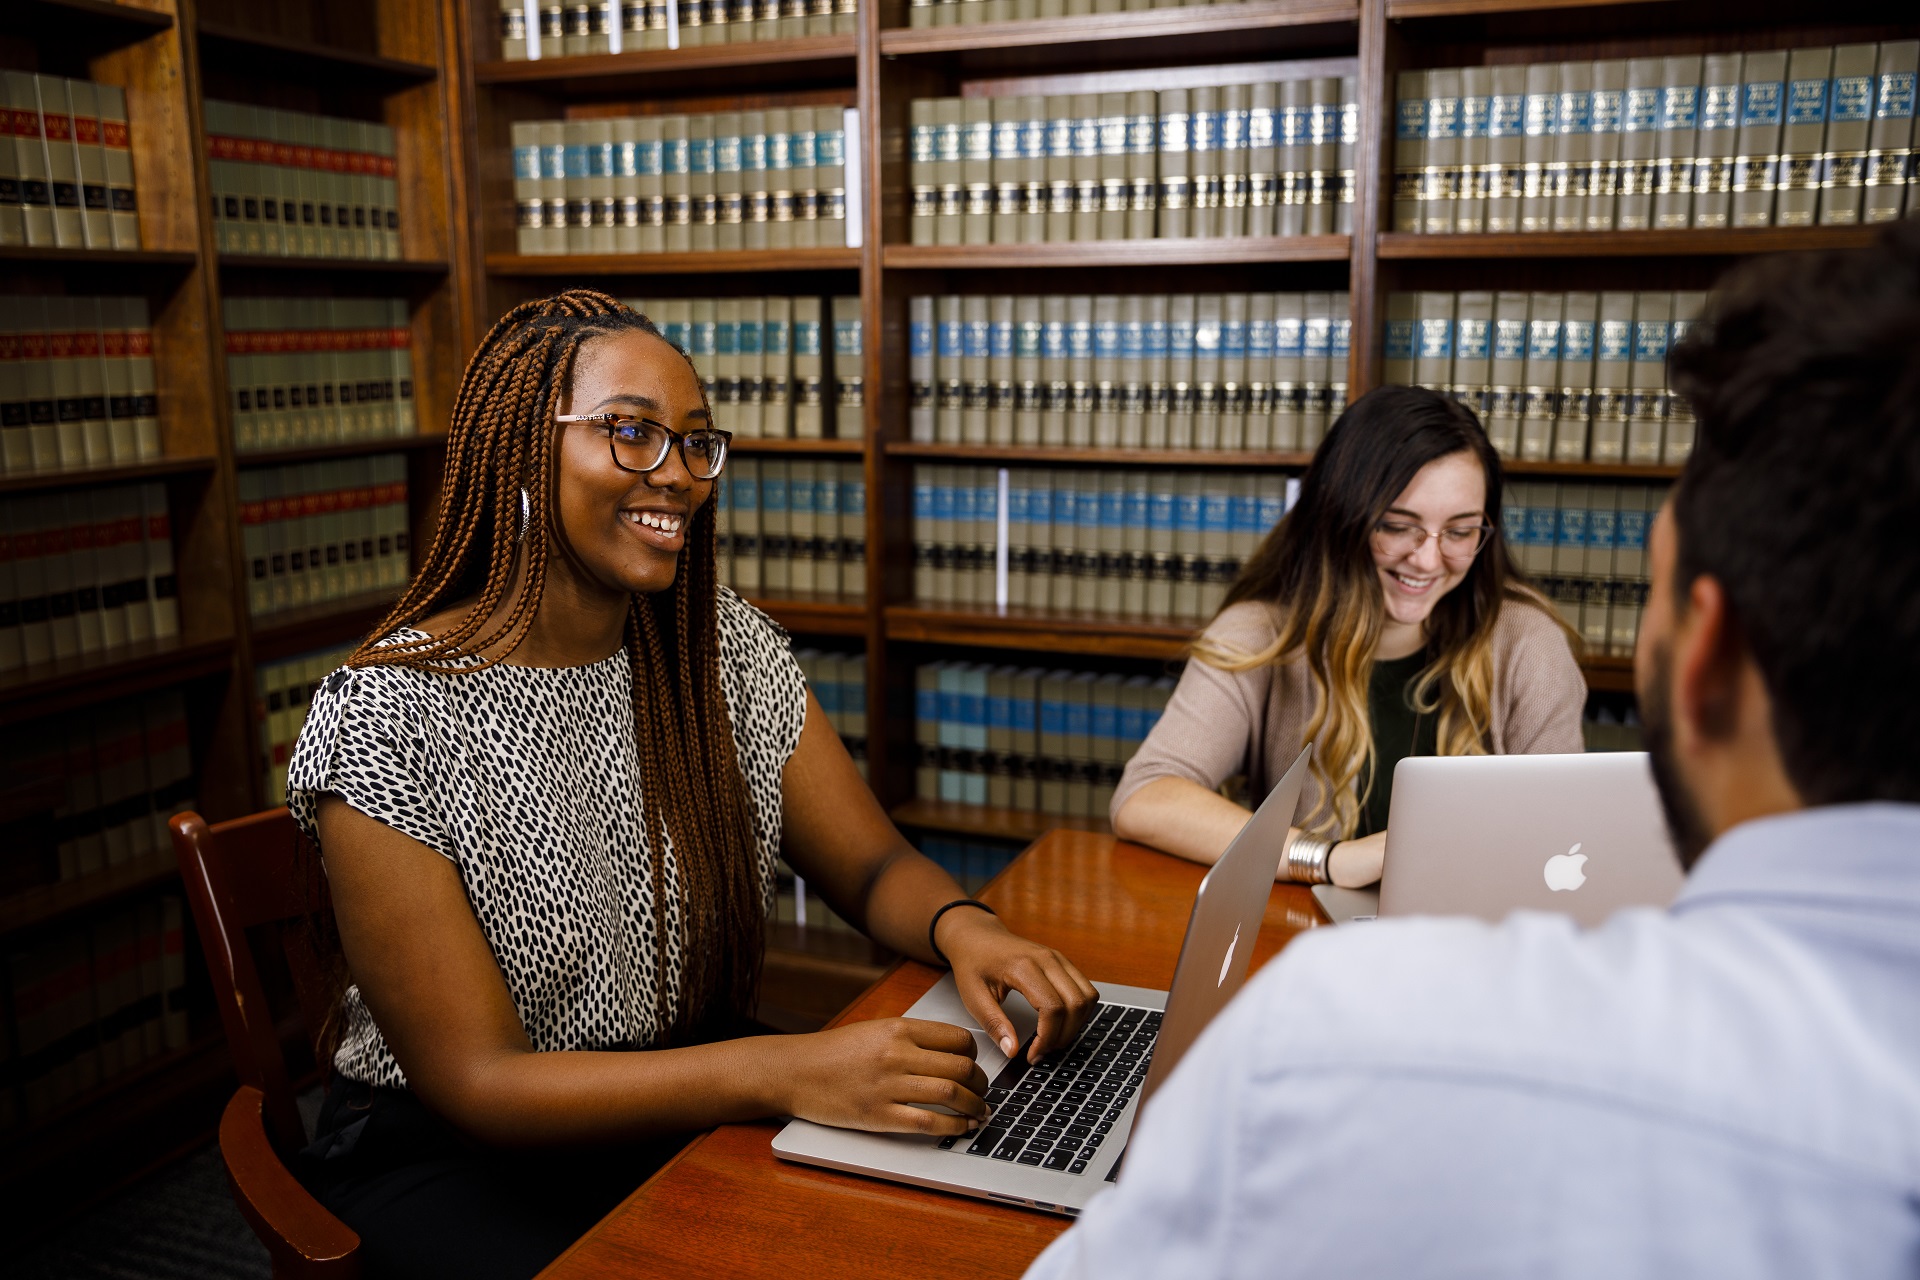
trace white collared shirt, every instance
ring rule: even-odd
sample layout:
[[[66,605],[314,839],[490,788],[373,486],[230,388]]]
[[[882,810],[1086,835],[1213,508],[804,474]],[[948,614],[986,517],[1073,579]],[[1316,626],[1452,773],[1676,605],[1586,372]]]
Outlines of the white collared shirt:
[[[1496,927],[1460,919],[1411,919],[1320,930],[1294,941],[1214,1022],[1148,1108],[1131,1142],[1120,1181],[1032,1266],[1028,1277],[1541,1277],[1721,1276],[1864,1279],[1920,1276],[1920,805],[1833,806],[1747,823],[1726,834],[1702,857],[1670,911],[1630,910],[1587,932],[1558,916],[1520,912]]]

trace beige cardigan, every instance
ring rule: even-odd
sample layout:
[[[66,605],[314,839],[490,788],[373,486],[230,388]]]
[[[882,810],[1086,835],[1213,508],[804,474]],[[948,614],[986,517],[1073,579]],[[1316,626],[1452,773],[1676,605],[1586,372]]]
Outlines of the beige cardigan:
[[[1237,772],[1246,774],[1248,797],[1262,797],[1300,752],[1315,696],[1305,658],[1298,657],[1233,674],[1191,658],[1162,717],[1126,766],[1110,806],[1111,819],[1144,784],[1162,777],[1183,777],[1213,791]],[[1493,643],[1494,678],[1490,750],[1496,754],[1572,753],[1584,750],[1581,721],[1587,688],[1563,630],[1537,606],[1509,600],[1496,620]],[[1204,634],[1224,646],[1255,654],[1275,640],[1279,619],[1273,605],[1244,601],[1220,613]],[[1323,798],[1319,780],[1308,777],[1300,813],[1313,813]]]

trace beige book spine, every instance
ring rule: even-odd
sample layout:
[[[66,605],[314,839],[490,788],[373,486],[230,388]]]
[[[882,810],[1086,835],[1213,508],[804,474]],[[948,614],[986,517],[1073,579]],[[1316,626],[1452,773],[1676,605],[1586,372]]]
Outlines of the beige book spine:
[[[1818,218],[1821,225],[1854,225],[1860,221],[1866,154],[1870,135],[1877,46],[1870,43],[1836,46],[1829,91],[1826,132],[1821,149]]]
[[[1463,234],[1477,234],[1486,230],[1486,204],[1490,188],[1488,168],[1492,73],[1489,67],[1468,67],[1461,70],[1460,123],[1460,157],[1458,195],[1454,216],[1454,231]]]
[[[928,98],[911,100],[909,111],[910,244],[931,245],[936,242],[939,208],[940,186],[938,182],[936,100]]]
[[[1781,174],[1781,139],[1785,121],[1788,54],[1784,51],[1749,53],[1743,59],[1739,138],[1732,184],[1731,225],[1738,228],[1755,228],[1773,225]]]
[[[1593,462],[1619,464],[1625,460],[1626,433],[1632,407],[1631,396],[1634,349],[1634,294],[1626,292],[1609,292],[1601,294],[1595,340],[1594,403],[1589,456]]]
[[[1557,130],[1559,64],[1539,63],[1525,68],[1524,133],[1522,143],[1523,173],[1518,230],[1524,232],[1546,232],[1552,229],[1553,193],[1551,169]]]
[[[1873,116],[1866,159],[1862,222],[1877,223],[1898,219],[1906,207],[1915,105],[1916,70],[1920,67],[1920,40],[1883,41],[1877,61]]]
[[[1731,222],[1734,189],[1756,195],[1766,186],[1765,167],[1772,150],[1762,145],[1757,155],[1747,153],[1742,118],[1741,54],[1708,54],[1702,61],[1698,122],[1693,179],[1692,226],[1702,229],[1725,229]],[[1777,107],[1777,92],[1772,100]]]
[[[1552,458],[1559,462],[1581,462],[1587,459],[1594,388],[1595,346],[1599,299],[1595,293],[1567,293],[1565,300],[1562,324],[1558,392],[1552,442]]]
[[[967,244],[986,244],[992,241],[994,199],[993,172],[994,148],[993,101],[985,98],[968,98],[961,101],[961,149],[962,211],[961,242]]]
[[[1577,61],[1559,63],[1554,152],[1547,177],[1553,196],[1552,229],[1557,232],[1584,231],[1588,197],[1592,182],[1591,161],[1592,150],[1594,65],[1590,62]]]
[[[1000,245],[1020,241],[1025,184],[1025,164],[1021,142],[1026,98],[1016,96],[990,98],[991,132],[990,174],[992,191],[989,240]],[[916,210],[920,197],[916,186]]]
[[[1672,319],[1673,294],[1667,292],[1641,292],[1636,299],[1634,345],[1626,455],[1625,462],[1634,465],[1657,465],[1660,461],[1664,437],[1667,402],[1665,373]]]
[[[1095,238],[1103,240],[1125,239],[1128,229],[1129,192],[1128,173],[1128,95],[1124,93],[1104,93],[1097,96],[1098,134],[1099,214]]]
[[[1279,188],[1279,166],[1276,129],[1278,105],[1278,87],[1272,81],[1263,81],[1250,86],[1246,133],[1246,197],[1245,234],[1256,237],[1276,235]]]
[[[1827,108],[1834,50],[1830,47],[1793,49],[1789,57],[1784,113],[1776,189],[1775,224],[1784,227],[1813,226],[1818,212],[1820,157],[1827,124]]]
[[[1702,58],[1698,55],[1671,55],[1663,59],[1660,124],[1654,170],[1653,229],[1662,230],[1682,229],[1690,225],[1700,112]]]
[[[1184,89],[1163,89],[1158,92],[1158,235],[1164,238],[1183,238],[1190,235],[1193,189],[1191,162],[1192,120],[1190,110],[1191,91]]]
[[[1527,68],[1510,64],[1492,67],[1488,127],[1487,196],[1485,231],[1494,234],[1508,234],[1519,231],[1521,200],[1525,185]]]

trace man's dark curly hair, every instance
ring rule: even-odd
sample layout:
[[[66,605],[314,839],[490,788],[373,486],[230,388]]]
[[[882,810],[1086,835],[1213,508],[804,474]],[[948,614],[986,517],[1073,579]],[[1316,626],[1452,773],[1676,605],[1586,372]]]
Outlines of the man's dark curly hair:
[[[1698,439],[1675,493],[1680,601],[1701,573],[1719,580],[1772,699],[1774,731],[1790,781],[1812,805],[1879,800],[1920,802],[1920,688],[1913,679],[1920,648],[1920,220],[1890,226],[1868,249],[1776,256],[1744,264],[1725,277],[1704,318],[1671,355],[1673,382],[1698,414]]]

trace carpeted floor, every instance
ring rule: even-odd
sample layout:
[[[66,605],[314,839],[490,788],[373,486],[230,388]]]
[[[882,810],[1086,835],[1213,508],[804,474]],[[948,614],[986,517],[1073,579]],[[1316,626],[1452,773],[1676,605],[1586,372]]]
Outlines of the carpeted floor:
[[[4,1271],[18,1280],[271,1280],[269,1256],[237,1209],[226,1183],[224,1166],[217,1144],[210,1143],[191,1155],[163,1168],[60,1227],[47,1239],[14,1257]],[[321,1096],[316,1088],[298,1097],[297,1104],[310,1134],[318,1114]]]
[[[269,1280],[269,1257],[237,1210],[225,1182],[224,1167],[217,1146],[210,1144],[187,1158],[162,1169],[59,1229],[55,1235],[7,1265],[7,1272],[19,1280]]]

